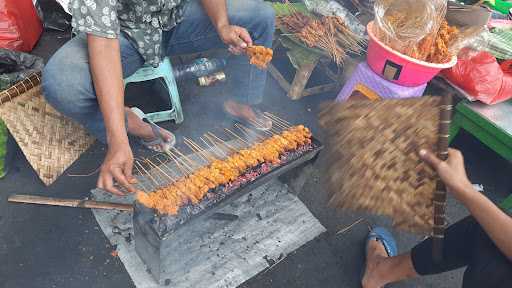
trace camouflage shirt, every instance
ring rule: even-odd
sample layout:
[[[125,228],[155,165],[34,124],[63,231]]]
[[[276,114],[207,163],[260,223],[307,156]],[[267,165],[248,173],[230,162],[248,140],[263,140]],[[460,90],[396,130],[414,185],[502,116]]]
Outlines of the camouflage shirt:
[[[124,32],[136,46],[146,63],[157,66],[160,61],[161,55],[162,31],[171,29],[175,26],[182,20],[184,4],[188,0],[72,0],[69,7],[73,17],[72,20],[73,31],[77,33],[86,33],[102,37],[115,39],[119,37],[120,31]]]

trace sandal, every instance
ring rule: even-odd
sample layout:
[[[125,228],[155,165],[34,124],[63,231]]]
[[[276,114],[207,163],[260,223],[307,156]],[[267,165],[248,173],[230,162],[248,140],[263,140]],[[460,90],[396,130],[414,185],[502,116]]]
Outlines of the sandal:
[[[389,257],[397,256],[397,245],[395,240],[391,233],[386,229],[382,227],[378,227],[370,230],[370,232],[367,237],[366,241],[365,250],[365,260],[363,264],[364,269],[363,267],[360,277],[362,280],[366,272],[366,262],[369,242],[375,240],[381,242],[384,247],[386,252]]]
[[[398,251],[396,242],[394,238],[390,232],[386,229],[382,227],[376,227],[378,228],[373,228],[368,235],[366,242],[368,244],[364,247],[367,247],[369,242],[373,240],[380,241],[383,245],[388,255],[388,257],[392,257],[397,255]]]
[[[271,119],[266,116],[265,115],[262,111],[257,108],[255,108],[251,107],[251,108],[256,116],[256,120],[255,121],[251,121],[246,119],[242,117],[236,116],[227,111],[226,107],[224,105],[223,109],[224,111],[228,116],[228,117],[235,121],[245,125],[253,127],[258,130],[263,131],[267,131],[271,129],[273,124]]]
[[[148,124],[149,124],[156,138],[153,140],[145,140],[139,137],[140,144],[146,148],[153,151],[158,152],[164,152],[170,149],[175,146],[176,142],[176,137],[172,134],[171,140],[167,141],[164,140],[164,137],[161,132],[161,128],[153,122],[147,118],[145,113],[136,107],[132,107],[131,110],[133,112],[143,121]]]

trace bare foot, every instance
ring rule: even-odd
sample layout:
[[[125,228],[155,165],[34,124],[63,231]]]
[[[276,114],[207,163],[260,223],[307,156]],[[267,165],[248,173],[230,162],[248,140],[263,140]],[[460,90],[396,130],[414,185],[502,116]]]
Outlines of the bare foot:
[[[379,274],[379,266],[388,256],[384,246],[381,241],[375,239],[368,242],[367,249],[366,269],[362,281],[362,288],[379,288],[384,285],[381,282],[381,277]]]
[[[155,135],[150,125],[141,120],[135,113],[128,108],[125,109],[127,116],[128,122],[127,126],[128,133],[132,135],[142,139],[149,142],[157,139],[158,135]],[[160,132],[163,137],[165,142],[171,142],[175,136],[170,132],[160,127]],[[157,150],[165,150],[171,147],[149,147],[150,149]],[[161,144],[157,146],[162,146]]]
[[[263,130],[269,130],[272,126],[272,121],[265,117],[259,117],[249,105],[241,104],[231,100],[224,102],[224,107],[225,111],[235,117],[243,119],[250,123],[258,129]]]

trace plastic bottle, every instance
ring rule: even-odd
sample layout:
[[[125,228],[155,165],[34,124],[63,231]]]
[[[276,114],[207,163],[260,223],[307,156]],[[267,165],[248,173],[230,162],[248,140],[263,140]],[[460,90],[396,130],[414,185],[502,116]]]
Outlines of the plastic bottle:
[[[173,72],[174,76],[177,81],[198,78],[203,77],[221,70],[226,66],[226,60],[224,59],[213,58],[213,59],[204,58],[200,58],[189,64],[174,67]]]

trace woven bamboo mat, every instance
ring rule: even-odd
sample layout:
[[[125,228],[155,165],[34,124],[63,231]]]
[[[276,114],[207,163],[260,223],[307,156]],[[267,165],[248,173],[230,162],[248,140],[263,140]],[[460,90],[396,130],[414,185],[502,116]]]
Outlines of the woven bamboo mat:
[[[17,142],[29,162],[45,185],[50,185],[84,152],[90,147],[94,140],[82,127],[59,113],[48,104],[42,96],[40,82],[40,75],[35,74],[4,91],[0,92],[0,116]]]
[[[320,122],[328,135],[326,144],[329,162],[327,179],[331,206],[359,210],[391,217],[396,228],[415,232],[431,232],[433,225],[433,198],[436,181],[435,173],[419,159],[417,152],[420,147],[428,148],[435,152],[437,148],[440,116],[441,97],[423,97],[403,100],[360,101],[332,104],[324,108],[320,115]]]

